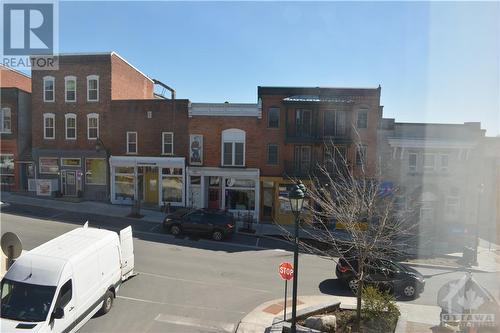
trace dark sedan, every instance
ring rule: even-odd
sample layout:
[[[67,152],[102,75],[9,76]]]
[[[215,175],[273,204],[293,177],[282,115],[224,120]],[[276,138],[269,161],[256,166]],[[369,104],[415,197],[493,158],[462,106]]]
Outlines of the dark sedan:
[[[424,277],[417,271],[407,266],[391,260],[381,259],[368,261],[365,265],[366,283],[374,286],[383,291],[387,291],[409,298],[416,298],[424,290],[425,282]],[[337,278],[343,282],[354,292],[356,292],[358,283],[356,279],[356,274],[358,267],[358,262],[356,258],[349,259],[348,261],[341,258],[337,264],[336,271]]]
[[[228,237],[234,233],[235,226],[234,217],[228,212],[220,210],[198,209],[180,209],[173,213],[167,215],[163,222],[163,226],[164,230],[174,235],[178,235],[182,233],[189,234],[193,234],[206,235],[210,236],[213,240],[220,241]]]

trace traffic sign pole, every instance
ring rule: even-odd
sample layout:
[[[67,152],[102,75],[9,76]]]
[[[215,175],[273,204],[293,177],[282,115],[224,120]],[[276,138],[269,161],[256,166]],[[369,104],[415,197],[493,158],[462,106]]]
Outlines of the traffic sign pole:
[[[285,280],[285,284],[284,301],[284,319],[282,320],[286,321],[286,316],[287,300],[287,281],[289,280]]]

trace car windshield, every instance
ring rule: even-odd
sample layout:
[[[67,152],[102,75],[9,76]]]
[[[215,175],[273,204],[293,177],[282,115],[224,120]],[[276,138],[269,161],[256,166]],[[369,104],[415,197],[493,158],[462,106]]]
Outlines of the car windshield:
[[[18,321],[35,322],[45,321],[53,299],[56,288],[55,286],[44,286],[12,281],[4,278],[1,283],[1,317]]]

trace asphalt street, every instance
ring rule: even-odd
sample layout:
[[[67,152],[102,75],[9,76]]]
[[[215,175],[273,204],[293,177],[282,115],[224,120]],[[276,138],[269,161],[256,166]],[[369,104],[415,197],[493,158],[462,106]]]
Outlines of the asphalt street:
[[[283,261],[292,261],[292,253],[286,250],[290,246],[283,242],[249,236],[236,235],[230,242],[218,243],[203,239],[177,238],[163,233],[159,225],[128,219],[113,218],[89,214],[81,214],[21,205],[2,206],[1,221],[1,232],[12,231],[19,235],[26,251],[78,226],[89,220],[91,226],[117,230],[130,224],[133,226],[136,270],[139,274],[123,284],[112,310],[105,316],[93,318],[79,331],[87,332],[232,332],[241,318],[260,303],[283,296],[283,281],[278,277],[277,266]],[[299,276],[299,295],[350,295],[334,277],[334,261],[303,253],[300,257]],[[425,292],[417,299],[409,302],[419,304],[436,305],[436,295],[440,287],[449,280],[460,278],[465,273],[440,269],[418,268],[427,278]],[[474,273],[475,279],[495,296],[499,296],[498,276],[490,273]]]

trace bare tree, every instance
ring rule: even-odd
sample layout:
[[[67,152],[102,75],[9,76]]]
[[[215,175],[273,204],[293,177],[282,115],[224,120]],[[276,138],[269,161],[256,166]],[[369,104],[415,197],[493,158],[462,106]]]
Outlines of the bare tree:
[[[412,209],[402,212],[397,209],[396,198],[397,189],[389,189],[383,188],[377,170],[368,176],[363,165],[355,172],[350,168],[347,160],[336,147],[322,166],[318,164],[315,174],[310,177],[312,181],[308,186],[308,201],[307,210],[301,223],[301,233],[306,236],[300,242],[301,250],[321,255],[335,261],[341,260],[342,264],[347,264],[355,277],[348,285],[356,292],[357,302],[356,321],[359,329],[361,318],[361,297],[363,287],[367,281],[368,273],[380,260],[399,257],[406,248],[410,246],[409,242],[414,235],[415,224],[411,223]],[[343,230],[342,234],[332,228],[333,222]]]

